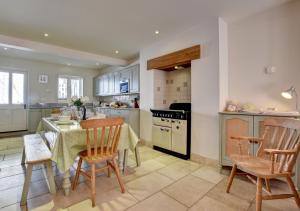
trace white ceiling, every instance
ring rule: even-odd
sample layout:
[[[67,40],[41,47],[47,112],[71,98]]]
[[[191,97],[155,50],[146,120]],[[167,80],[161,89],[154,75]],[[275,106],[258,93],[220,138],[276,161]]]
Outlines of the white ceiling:
[[[231,22],[284,3],[290,0],[126,0],[21,0],[0,0],[0,34],[11,36],[87,52],[94,54],[128,60],[137,56],[140,49],[156,41],[172,34],[191,27],[195,25],[201,20],[214,16],[215,17],[222,16],[226,21]],[[160,30],[158,37],[153,31]],[[48,33],[49,37],[44,37],[43,33]],[[115,50],[119,50],[120,54],[115,54]]]

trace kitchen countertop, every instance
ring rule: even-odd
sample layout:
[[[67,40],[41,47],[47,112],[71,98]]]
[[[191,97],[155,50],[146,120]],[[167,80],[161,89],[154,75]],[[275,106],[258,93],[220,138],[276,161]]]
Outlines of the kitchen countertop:
[[[96,105],[95,109],[99,108],[100,109],[106,109],[121,110],[139,110],[139,108],[134,108],[130,107],[122,108],[123,107],[119,108],[107,107],[99,107],[101,106],[97,107]]]
[[[46,109],[61,108],[69,105],[66,103],[35,103],[37,104],[32,104],[27,107],[30,109]],[[89,103],[85,105],[89,108],[94,106],[93,105],[92,103]]]
[[[229,112],[225,111],[223,112],[219,112],[219,114],[223,114],[236,115],[247,115],[264,116],[273,116],[290,117],[300,117],[300,114],[298,114],[290,112],[260,112],[262,113],[254,112]]]

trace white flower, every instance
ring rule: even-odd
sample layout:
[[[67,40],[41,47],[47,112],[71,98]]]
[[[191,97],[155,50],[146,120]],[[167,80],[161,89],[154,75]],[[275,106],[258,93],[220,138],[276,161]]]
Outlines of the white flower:
[[[71,96],[71,101],[74,102],[79,99],[78,98],[77,96],[73,96],[72,98]]]
[[[89,98],[86,96],[85,96],[81,98],[81,102],[84,103],[85,103],[89,102]]]

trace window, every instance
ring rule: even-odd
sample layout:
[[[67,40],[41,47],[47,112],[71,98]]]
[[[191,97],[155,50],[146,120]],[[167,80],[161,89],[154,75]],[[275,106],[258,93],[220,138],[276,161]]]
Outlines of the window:
[[[18,73],[13,73],[12,76],[12,104],[24,104],[24,74]]]
[[[83,78],[74,76],[59,76],[58,81],[58,99],[66,99],[74,96],[79,97],[83,96]]]
[[[0,72],[0,88],[1,92],[0,97],[0,104],[9,104],[9,73],[7,72]]]
[[[12,104],[13,105],[17,105],[24,104],[25,102],[25,74],[20,72],[16,72],[2,71],[0,69],[0,104],[4,105],[8,105]]]

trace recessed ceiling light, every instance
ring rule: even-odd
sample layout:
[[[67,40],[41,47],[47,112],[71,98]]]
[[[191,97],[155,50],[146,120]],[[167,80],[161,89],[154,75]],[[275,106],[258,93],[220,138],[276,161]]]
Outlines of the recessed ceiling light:
[[[156,29],[155,34],[159,34],[159,31],[157,30]]]
[[[96,63],[97,66],[99,66],[99,63]]]
[[[6,47],[4,47],[4,50],[8,50],[8,48]]]
[[[120,52],[117,50],[114,52],[117,54]]]
[[[66,65],[71,66],[71,64],[69,63]]]
[[[50,35],[48,33],[44,33],[44,37],[48,37]]]

